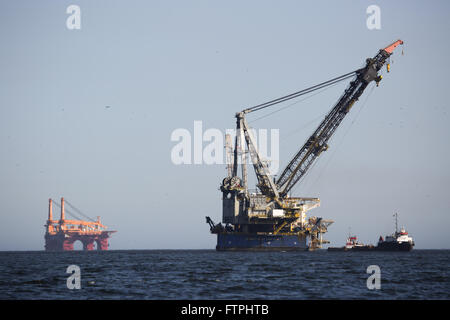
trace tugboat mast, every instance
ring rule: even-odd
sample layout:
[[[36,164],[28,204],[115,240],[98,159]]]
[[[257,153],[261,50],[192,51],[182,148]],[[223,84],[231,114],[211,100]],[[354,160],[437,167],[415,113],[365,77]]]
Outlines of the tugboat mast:
[[[398,231],[398,213],[396,213],[398,212],[394,213],[395,221],[395,232],[397,235]]]

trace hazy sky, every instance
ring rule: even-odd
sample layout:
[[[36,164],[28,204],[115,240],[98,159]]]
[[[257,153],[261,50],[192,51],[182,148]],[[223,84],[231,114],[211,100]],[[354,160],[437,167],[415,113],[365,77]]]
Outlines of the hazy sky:
[[[398,39],[405,40],[404,56],[395,51],[390,74],[385,73],[379,88],[369,87],[348,116],[311,172],[294,190],[295,195],[320,197],[322,206],[309,213],[336,221],[325,236],[334,246],[343,245],[350,228],[364,243],[375,243],[379,236],[394,231],[392,213],[398,212],[400,221],[415,239],[416,248],[450,248],[450,168],[448,85],[449,19],[450,2],[446,1],[84,1],[0,1],[0,250],[43,250],[48,198],[59,199],[62,195],[90,216],[100,215],[104,224],[119,231],[111,237],[111,249],[214,248],[216,241],[204,219],[207,214],[217,223],[221,218],[221,195],[218,187],[226,172],[224,165],[173,165],[170,155],[175,143],[170,140],[171,132],[180,127],[193,132],[194,120],[203,120],[203,128],[227,129],[235,126],[234,113],[242,109],[307,87],[359,68],[381,48]],[[255,128],[280,129],[280,165],[285,166],[342,93],[347,83],[342,83],[318,95],[266,118],[251,123]],[[81,30],[68,30],[66,9],[71,3],[81,7]],[[368,30],[366,8],[375,3],[381,8],[381,30]],[[269,112],[262,112],[248,117],[249,121]]]

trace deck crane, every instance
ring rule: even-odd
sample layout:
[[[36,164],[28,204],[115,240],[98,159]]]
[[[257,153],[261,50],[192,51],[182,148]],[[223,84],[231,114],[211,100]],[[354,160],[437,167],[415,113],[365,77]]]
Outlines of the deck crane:
[[[378,85],[382,78],[378,73],[386,62],[388,73],[390,69],[389,58],[396,47],[403,44],[403,40],[398,40],[377,53],[375,57],[366,59],[364,67],[308,88],[246,109],[236,114],[236,133],[234,151],[230,146],[230,137],[226,136],[227,146],[227,158],[233,160],[228,169],[228,176],[223,180],[220,188],[223,194],[223,222],[227,224],[226,228],[216,225],[207,217],[212,232],[218,234],[218,249],[232,248],[235,240],[242,246],[242,239],[237,240],[234,238],[245,235],[262,235],[267,239],[274,236],[288,236],[297,235],[299,239],[308,235],[310,239],[309,247],[319,247],[325,242],[322,238],[322,234],[333,221],[320,218],[312,217],[307,221],[306,212],[318,206],[320,202],[319,198],[290,197],[289,192],[297,184],[320,155],[328,149],[328,141],[339,126],[354,104],[361,96],[368,85],[373,81]],[[290,100],[345,80],[353,77],[353,79],[338,101],[288,164],[276,181],[271,175],[268,166],[257,149],[254,137],[245,116],[250,113]],[[247,152],[249,154],[257,177],[259,193],[250,193],[248,189],[246,159]],[[242,178],[238,174],[238,167],[240,161],[242,169]],[[259,244],[264,243],[261,237]]]

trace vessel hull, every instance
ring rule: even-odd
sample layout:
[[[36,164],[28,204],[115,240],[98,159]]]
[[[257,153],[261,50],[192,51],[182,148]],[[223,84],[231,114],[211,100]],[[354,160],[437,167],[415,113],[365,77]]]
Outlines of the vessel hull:
[[[399,243],[395,242],[382,242],[384,243],[379,243],[376,248],[377,251],[410,251],[412,250],[414,245],[408,242]]]
[[[328,251],[336,252],[351,251],[411,251],[413,248],[413,244],[407,243],[401,243],[401,244],[392,242],[394,243],[386,243],[380,244],[376,247],[372,246],[367,246],[350,248],[340,247],[330,247],[329,246]]]
[[[363,246],[350,248],[342,247],[330,247],[329,246],[328,251],[336,251],[340,252],[345,251],[374,251],[376,248],[372,246],[366,245],[368,246]]]
[[[216,250],[219,251],[303,251],[308,250],[307,237],[303,235],[283,235],[261,234],[237,233],[219,233],[217,236],[217,243]]]

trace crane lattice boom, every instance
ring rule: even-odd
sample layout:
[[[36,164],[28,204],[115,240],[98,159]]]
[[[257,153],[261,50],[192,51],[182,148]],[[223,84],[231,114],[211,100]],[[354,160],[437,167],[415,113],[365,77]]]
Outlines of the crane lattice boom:
[[[372,59],[367,59],[365,68],[355,71],[356,79],[352,81],[339,100],[314,132],[289,163],[280,176],[277,181],[277,185],[280,191],[280,196],[285,196],[293,187],[305,174],[312,164],[322,152],[328,149],[327,142],[345,117],[353,105],[360,97],[370,82],[375,80],[377,84],[383,78],[377,74],[392,53],[393,49],[404,42],[399,40],[384,49],[381,49],[377,55]]]

